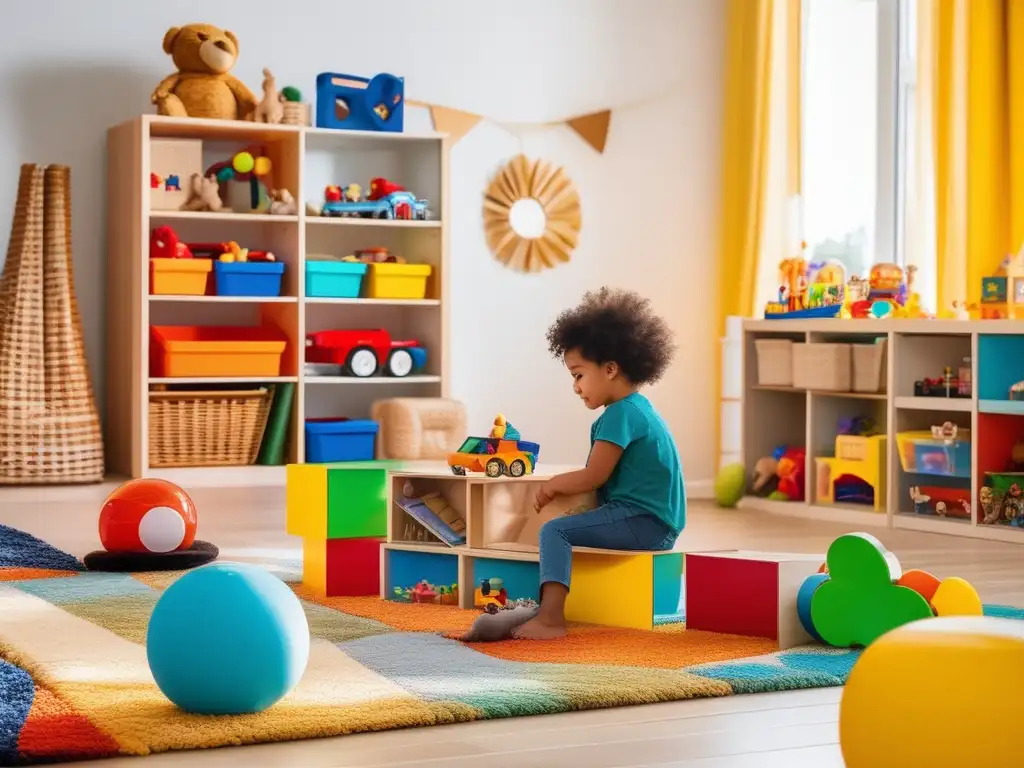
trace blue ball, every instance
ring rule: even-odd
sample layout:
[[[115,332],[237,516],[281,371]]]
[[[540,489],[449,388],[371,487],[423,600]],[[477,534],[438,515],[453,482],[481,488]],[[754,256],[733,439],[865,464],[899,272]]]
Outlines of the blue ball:
[[[299,682],[309,658],[310,642],[308,623],[299,600],[287,585],[263,568],[240,564],[218,563],[194,569],[169,585],[154,607],[147,631],[147,655],[150,668],[160,690],[183,711],[200,714],[240,714],[264,711],[286,695]]]

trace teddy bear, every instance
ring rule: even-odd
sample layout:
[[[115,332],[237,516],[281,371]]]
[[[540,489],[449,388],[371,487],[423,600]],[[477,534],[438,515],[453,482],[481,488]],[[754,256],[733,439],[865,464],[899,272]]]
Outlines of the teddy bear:
[[[239,80],[229,72],[236,62],[239,50],[238,40],[232,32],[207,24],[189,24],[183,27],[171,27],[164,36],[163,50],[172,57],[178,71],[161,81],[152,94],[151,100],[157,107],[158,114],[167,116],[245,120],[251,120],[257,105],[256,96]]]
[[[188,211],[208,211],[215,212],[221,210],[223,203],[219,194],[219,183],[214,175],[204,177],[202,174],[196,173],[190,177],[189,197],[181,206],[181,210]]]

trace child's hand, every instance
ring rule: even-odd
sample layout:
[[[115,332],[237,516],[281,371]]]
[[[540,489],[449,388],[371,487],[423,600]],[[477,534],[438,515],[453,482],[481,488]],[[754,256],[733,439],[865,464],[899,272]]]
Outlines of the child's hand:
[[[540,484],[536,492],[534,505],[535,511],[539,513],[543,508],[545,506],[553,500],[555,493],[551,491],[549,482],[545,482]]]

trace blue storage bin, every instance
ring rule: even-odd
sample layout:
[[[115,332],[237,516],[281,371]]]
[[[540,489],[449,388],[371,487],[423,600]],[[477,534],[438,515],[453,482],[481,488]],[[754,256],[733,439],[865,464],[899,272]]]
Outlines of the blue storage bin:
[[[279,262],[228,262],[214,261],[214,268],[216,292],[219,296],[276,297],[281,295],[282,278],[286,264]]]
[[[969,430],[961,430],[956,439],[947,440],[933,438],[928,430],[897,432],[897,445],[903,472],[927,475],[961,478],[969,478],[971,474],[971,434]]]
[[[379,427],[377,422],[370,420],[335,418],[307,419],[305,423],[306,463],[319,463],[373,460],[375,455],[375,440]]]
[[[305,266],[306,274],[306,297],[325,298],[359,298],[363,277],[367,271],[367,264],[363,263],[339,261],[307,261]]]

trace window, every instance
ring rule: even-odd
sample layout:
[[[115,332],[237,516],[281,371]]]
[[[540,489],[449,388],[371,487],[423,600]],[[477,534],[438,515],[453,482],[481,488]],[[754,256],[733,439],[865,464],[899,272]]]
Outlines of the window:
[[[915,0],[803,0],[802,131],[802,229],[809,261],[837,260],[845,266],[848,275],[866,275],[875,262],[907,263],[906,210],[914,190],[908,188],[914,177],[914,96],[916,63]]]

